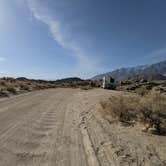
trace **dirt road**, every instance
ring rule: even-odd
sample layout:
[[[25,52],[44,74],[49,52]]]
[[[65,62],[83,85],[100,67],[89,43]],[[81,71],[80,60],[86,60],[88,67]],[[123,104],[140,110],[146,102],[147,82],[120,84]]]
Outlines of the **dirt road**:
[[[113,130],[111,132],[110,124],[101,117],[97,110],[99,107],[99,101],[117,92],[107,91],[98,89],[85,91],[77,89],[49,89],[51,90],[38,91],[25,94],[7,99],[0,100],[0,166],[94,166],[129,165],[153,165],[152,161],[154,161],[161,165],[164,165],[164,156],[158,155],[158,148],[155,152],[157,156],[153,156],[153,149],[146,153],[144,149],[141,149],[143,145],[137,145],[141,148],[131,154],[128,149],[129,149],[128,144],[134,144],[137,149],[135,142],[129,139],[130,142],[125,143],[126,140],[122,141],[123,135],[126,132],[122,132],[122,139],[120,136],[114,135]],[[144,161],[148,154],[152,153],[148,161]],[[122,127],[115,129],[116,133],[121,131]],[[160,141],[162,147],[164,147],[164,138]],[[143,157],[139,159],[139,155],[144,152]],[[165,148],[159,150],[164,153]],[[128,129],[128,133],[130,134],[130,129]],[[128,147],[126,150],[124,144]]]

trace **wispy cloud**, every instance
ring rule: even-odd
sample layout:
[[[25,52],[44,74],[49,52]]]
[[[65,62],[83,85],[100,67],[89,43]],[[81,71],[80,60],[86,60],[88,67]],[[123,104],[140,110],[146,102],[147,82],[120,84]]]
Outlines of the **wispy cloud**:
[[[7,59],[4,57],[0,57],[0,62],[5,61]]]
[[[99,67],[99,62],[97,59],[90,55],[88,51],[84,49],[82,45],[86,44],[84,43],[79,43],[79,41],[73,37],[73,35],[71,29],[68,27],[72,27],[71,23],[66,23],[61,20],[56,18],[55,14],[56,13],[52,14],[47,11],[49,11],[48,6],[45,6],[37,0],[26,0],[29,8],[33,17],[37,20],[40,21],[48,26],[49,30],[51,33],[53,38],[61,47],[70,51],[71,53],[70,55],[74,57],[77,61],[76,67],[74,71],[76,74],[83,73],[91,73],[93,74],[99,71],[100,69],[101,73],[102,68]]]

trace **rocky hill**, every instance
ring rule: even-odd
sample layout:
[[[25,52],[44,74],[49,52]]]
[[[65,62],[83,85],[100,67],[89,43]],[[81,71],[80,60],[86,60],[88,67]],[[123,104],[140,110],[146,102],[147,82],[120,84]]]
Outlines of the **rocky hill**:
[[[149,73],[154,73],[162,75],[166,75],[166,60],[158,63],[157,63],[149,65],[138,66],[136,67],[122,68],[115,70],[111,72],[106,73],[99,75],[93,77],[92,80],[99,80],[103,78],[101,77],[108,75],[113,77],[117,80],[123,80],[128,78],[129,77],[137,75],[147,75],[147,77]]]

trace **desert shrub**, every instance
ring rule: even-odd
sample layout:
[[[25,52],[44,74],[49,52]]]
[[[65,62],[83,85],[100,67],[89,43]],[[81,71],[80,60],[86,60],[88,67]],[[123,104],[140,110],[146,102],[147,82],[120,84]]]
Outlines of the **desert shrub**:
[[[30,87],[28,85],[24,84],[20,84],[20,90],[22,90],[29,91],[30,89]]]
[[[108,101],[103,101],[102,100],[101,105],[105,113],[110,115],[114,118],[117,118],[119,121],[124,122],[128,122],[133,120],[137,118],[137,111],[139,106],[138,104],[139,98],[135,96],[136,97],[130,96],[120,95],[118,96],[114,96],[110,97]]]
[[[8,77],[4,77],[1,79],[7,82],[13,83],[17,81],[13,78]]]
[[[5,88],[1,88],[0,91],[0,97],[8,97],[8,94]]]
[[[145,86],[143,86],[135,90],[136,93],[142,96],[146,95],[149,91],[147,90]]]
[[[56,84],[52,84],[51,83],[50,88],[56,88],[58,86]]]
[[[141,114],[140,118],[142,122],[149,125],[149,127],[155,127],[159,133],[163,131],[160,130],[165,130],[166,128],[166,97],[165,95],[155,91],[151,91],[150,93],[146,95],[140,100],[141,110]]]
[[[15,88],[11,86],[10,86],[6,88],[7,91],[11,93],[16,94],[17,92]]]
[[[125,89],[129,91],[131,90],[134,90],[138,88],[136,85],[132,85],[130,86],[129,86]]]
[[[28,87],[29,86],[32,86],[34,84],[30,82],[27,82]]]
[[[48,83],[47,86],[47,88],[56,88],[56,85],[54,84]]]
[[[118,119],[119,121],[128,123],[132,121],[133,122],[140,122],[148,126],[148,128],[152,127],[156,129],[158,133],[160,133],[165,130],[166,130],[166,95],[160,93],[158,92],[152,91],[144,96],[128,95],[113,96],[107,101],[103,101],[102,100],[101,105],[103,109],[103,114],[104,112],[105,116],[110,115],[114,118]]]
[[[40,90],[47,89],[47,86],[46,85],[41,83],[42,84],[36,84],[35,87],[36,90]]]
[[[0,85],[5,86],[7,86],[7,83],[3,80],[1,80],[0,83]]]

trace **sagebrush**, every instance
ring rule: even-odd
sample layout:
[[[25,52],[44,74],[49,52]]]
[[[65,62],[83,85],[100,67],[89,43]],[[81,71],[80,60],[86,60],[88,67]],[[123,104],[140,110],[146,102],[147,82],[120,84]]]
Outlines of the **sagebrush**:
[[[166,95],[164,94],[159,93],[159,92],[152,91],[147,94],[143,96],[136,95],[132,95],[126,94],[128,95],[119,95],[110,97],[108,101],[103,101],[102,100],[101,105],[103,109],[103,114],[105,117],[109,115],[113,118],[118,120],[122,122],[128,122],[126,123],[135,122],[140,122],[146,124],[149,128],[151,127],[155,127],[159,134],[160,133],[166,129]]]

